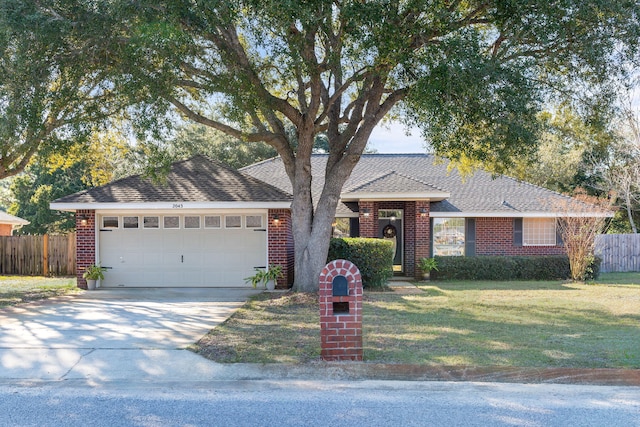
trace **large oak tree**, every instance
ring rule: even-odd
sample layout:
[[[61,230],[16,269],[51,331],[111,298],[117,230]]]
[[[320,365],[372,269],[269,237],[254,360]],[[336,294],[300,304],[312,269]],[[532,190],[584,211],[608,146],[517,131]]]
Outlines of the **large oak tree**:
[[[67,26],[79,49],[86,49],[87,63],[110,74],[108,80],[115,90],[145,101],[138,104],[138,125],[150,129],[172,111],[243,141],[263,141],[277,149],[293,187],[292,215],[295,250],[295,288],[304,291],[316,291],[318,275],[326,259],[332,221],[342,187],[359,159],[375,126],[390,113],[419,128],[436,152],[463,164],[480,162],[496,171],[502,171],[514,155],[526,156],[536,151],[537,130],[535,115],[556,96],[584,102],[581,106],[600,108],[608,102],[606,80],[624,70],[623,61],[634,56],[638,38],[638,2],[622,0],[403,0],[368,1],[354,0],[206,0],[109,0],[33,0],[33,10]],[[312,200],[310,159],[316,134],[326,134],[329,150],[323,190],[318,200]]]

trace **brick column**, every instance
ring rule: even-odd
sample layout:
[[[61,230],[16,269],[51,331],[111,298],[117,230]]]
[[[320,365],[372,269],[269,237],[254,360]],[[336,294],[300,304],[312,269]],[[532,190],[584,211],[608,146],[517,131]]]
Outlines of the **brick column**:
[[[291,216],[291,212],[287,209],[270,209],[268,215],[268,263],[281,266],[283,270],[283,274],[276,284],[277,288],[287,288],[289,284],[293,283],[294,255]]]
[[[361,201],[359,203],[359,223],[360,237],[376,238],[378,237],[377,214],[377,203],[373,202]],[[369,214],[365,214],[366,211]]]
[[[325,266],[320,275],[319,288],[319,296],[321,331],[321,356],[324,361],[340,361],[344,360],[363,361],[362,328],[362,282],[359,270],[353,263],[345,260],[334,260]],[[347,282],[346,295],[334,295],[334,281],[337,278]]]
[[[430,201],[416,201],[414,214],[415,220],[415,265],[419,266],[419,260],[430,256],[430,247],[431,243],[430,228]],[[422,273],[419,268],[415,268],[415,278],[420,279]],[[421,210],[426,211],[421,214]]]
[[[96,262],[96,237],[95,214],[95,210],[78,210],[75,215],[76,225],[76,265],[77,287],[87,289],[86,281],[82,276],[86,268]],[[83,218],[87,220],[83,225]]]

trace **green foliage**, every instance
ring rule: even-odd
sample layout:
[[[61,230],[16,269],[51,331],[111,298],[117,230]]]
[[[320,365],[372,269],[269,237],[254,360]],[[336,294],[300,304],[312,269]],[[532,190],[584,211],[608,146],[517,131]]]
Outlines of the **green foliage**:
[[[439,270],[437,262],[434,258],[421,258],[419,261],[419,266],[420,270],[424,273],[428,273],[432,271],[433,270],[437,271]]]
[[[568,256],[487,256],[465,257],[441,257],[436,257],[439,268],[438,273],[432,273],[435,279],[444,280],[550,280],[567,279],[572,277]],[[600,270],[600,258],[595,258],[590,265],[590,273],[586,279],[591,280],[598,277]]]
[[[91,265],[87,267],[86,266],[85,272],[84,272],[82,277],[85,279],[90,280],[104,280],[104,273],[106,270],[106,268],[102,267],[98,264],[96,265]]]
[[[339,259],[349,260],[357,266],[360,271],[362,278],[364,287],[371,288],[380,288],[384,286],[393,275],[393,246],[391,242],[382,239],[362,238],[332,238],[330,244],[327,262]]]
[[[83,180],[85,173],[85,166],[80,163],[66,169],[58,169],[51,172],[46,166],[35,164],[28,169],[26,173],[15,178],[10,190],[14,200],[7,212],[30,221],[28,225],[24,226],[17,231],[18,234],[62,234],[75,229],[74,213],[52,210],[49,207],[50,202],[60,197],[90,188]]]
[[[283,272],[282,266],[278,265],[271,264],[266,271],[261,269],[255,268],[255,274],[244,279],[246,283],[250,283],[255,289],[259,283],[266,285],[270,280],[277,284],[277,280],[282,276]]]
[[[276,150],[263,142],[243,142],[227,136],[220,132],[201,125],[194,124],[181,127],[173,138],[169,140],[159,149],[167,152],[169,162],[179,159],[185,159],[200,154],[220,161],[236,169],[252,164],[256,162],[277,156]]]

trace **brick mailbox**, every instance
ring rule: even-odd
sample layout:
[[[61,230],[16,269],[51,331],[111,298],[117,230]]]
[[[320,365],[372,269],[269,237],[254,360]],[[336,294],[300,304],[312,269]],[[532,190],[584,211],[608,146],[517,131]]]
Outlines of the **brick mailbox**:
[[[349,261],[343,260],[334,260],[325,266],[320,276],[319,289],[321,333],[321,356],[324,361],[340,361],[344,360],[357,361],[362,361],[363,357],[362,338],[362,297],[363,293],[361,275],[357,267]]]

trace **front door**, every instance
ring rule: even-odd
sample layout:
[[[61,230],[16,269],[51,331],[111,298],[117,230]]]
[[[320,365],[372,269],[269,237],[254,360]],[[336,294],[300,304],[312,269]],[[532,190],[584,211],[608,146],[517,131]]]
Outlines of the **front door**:
[[[392,242],[394,247],[393,268],[394,272],[403,272],[403,248],[404,244],[403,237],[403,210],[399,209],[390,210],[386,209],[382,209],[378,211],[379,237]]]

